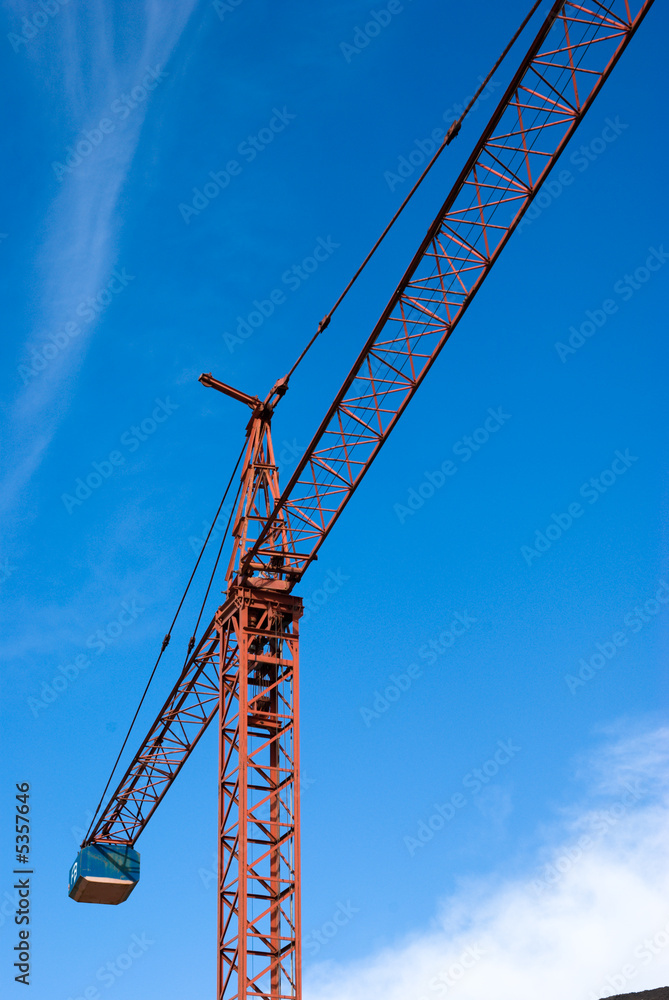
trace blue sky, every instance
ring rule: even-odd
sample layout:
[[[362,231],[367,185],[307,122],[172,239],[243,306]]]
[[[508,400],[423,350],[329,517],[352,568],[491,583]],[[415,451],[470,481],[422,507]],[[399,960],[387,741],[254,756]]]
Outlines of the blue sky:
[[[300,587],[311,610],[301,632],[305,998],[312,1000],[421,1000],[451,993],[466,1000],[576,996],[585,1000],[669,983],[666,827],[668,589],[665,400],[667,255],[665,96],[659,78],[669,24],[659,3],[650,13],[563,157],[572,181],[554,192],[516,234]],[[216,509],[242,442],[247,412],[196,382],[202,370],[260,396],[288,369],[404,196],[411,178],[397,182],[397,165],[469,98],[530,5],[407,1],[359,53],[349,48],[375,8],[356,0],[319,5],[180,1],[32,3],[2,2],[4,177],[0,227],[3,264],[1,564],[3,630],[0,976],[13,996],[11,903],[14,784],[31,782],[34,860],[33,997],[72,1000],[94,989],[112,999],[212,995],[215,981],[216,737],[209,731],[139,842],[143,880],[126,905],[110,909],[76,905],[66,897],[67,874],[135,708],[194,560],[193,550]],[[286,480],[472,147],[521,54],[517,47],[374,263],[302,366],[275,415],[274,438]],[[200,588],[161,664],[131,745],[137,743],[174,681]],[[132,945],[140,956],[120,975],[103,971]],[[569,354],[563,347],[585,322],[597,329]],[[300,266],[318,245],[326,259],[309,275]],[[97,469],[101,483],[86,496],[76,485]],[[244,337],[258,301],[270,315]],[[442,483],[436,471],[450,459],[458,470]],[[337,586],[324,604],[321,587],[328,576]]]

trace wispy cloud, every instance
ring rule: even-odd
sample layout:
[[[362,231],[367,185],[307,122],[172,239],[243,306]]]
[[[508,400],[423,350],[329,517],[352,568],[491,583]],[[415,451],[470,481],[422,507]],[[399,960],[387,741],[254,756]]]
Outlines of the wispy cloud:
[[[40,464],[67,407],[68,399],[97,323],[98,316],[82,322],[77,311],[89,297],[95,299],[107,285],[118,259],[121,224],[120,197],[138,147],[150,102],[150,93],[126,105],[122,96],[139,86],[148,68],[166,67],[198,0],[162,3],[157,0],[143,0],[129,8],[113,8],[99,0],[82,5],[66,5],[14,58],[28,58],[48,111],[59,124],[63,150],[54,162],[66,163],[68,147],[75,149],[70,161],[72,169],[61,171],[44,163],[45,187],[58,177],[58,187],[47,214],[34,263],[33,330],[19,354],[30,364],[31,350],[43,348],[47,336],[63,328],[64,324],[78,322],[79,332],[35,377],[27,376],[15,399],[10,425],[16,433],[7,435],[21,442],[16,455],[6,455],[6,467],[12,470],[2,484],[2,505],[7,513]],[[78,158],[76,148],[85,130],[95,130],[106,116],[114,126],[91,152]],[[10,22],[20,26],[23,17],[34,13],[34,4],[11,2]],[[131,15],[130,29],[123,23]]]
[[[463,1000],[590,1000],[669,984],[669,773],[669,728],[616,739],[591,759],[587,775],[590,781],[589,802],[561,824],[561,844],[552,835],[525,879],[492,886],[484,881],[467,883],[452,897],[444,902],[432,927],[393,947],[348,967],[324,962],[307,970],[305,1000],[427,1000],[445,997]]]

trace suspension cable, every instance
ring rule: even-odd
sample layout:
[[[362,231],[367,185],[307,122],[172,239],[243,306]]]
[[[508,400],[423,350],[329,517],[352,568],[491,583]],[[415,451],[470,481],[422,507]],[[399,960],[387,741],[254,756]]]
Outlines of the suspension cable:
[[[85,846],[97,816],[140,711],[154,677],[162,656],[170,642],[171,634],[183,605],[201,560],[225,501],[246,448],[246,441],[240,453],[216,513],[203,544],[194,567],[168,630],[162,642],[161,648],[145,688],[107,782],[81,846]],[[190,639],[185,663],[187,663],[194,641],[194,634]],[[199,624],[204,606],[204,601],[193,632],[195,633]],[[205,597],[205,602],[210,590],[213,577],[212,573]],[[221,543],[214,570],[217,566],[220,558],[223,543]],[[234,508],[234,503],[223,540],[225,540]]]
[[[440,146],[330,310],[319,323],[315,333],[288,372],[288,380],[303,360],[319,336],[328,326],[334,314],[370,261],[445,149],[458,134],[464,121],[497,70],[540,5],[543,0],[537,0],[457,120],[451,124]],[[246,443],[240,453],[217,511],[171,623],[138,706],[81,846],[85,845],[149,689],[161,659],[171,639],[171,634],[189,590],[246,448]],[[189,641],[184,668],[195,642],[195,637],[221,556],[234,509],[234,502],[202,603],[195,627]]]
[[[347,295],[397,220],[445,149],[458,134],[466,117],[493,76],[542,2],[542,0],[536,0],[532,8],[519,27],[460,116],[449,128],[440,146],[379,237],[330,310],[321,320],[315,333],[289,371],[287,378],[291,377],[319,336],[328,326],[335,311]]]
[[[228,520],[221,542],[214,566],[211,573],[206,591],[201,605],[196,624],[189,642],[189,654],[195,642],[195,635],[199,626],[200,622],[219,562],[228,533],[242,485],[241,480],[235,498],[232,504],[230,513]]]

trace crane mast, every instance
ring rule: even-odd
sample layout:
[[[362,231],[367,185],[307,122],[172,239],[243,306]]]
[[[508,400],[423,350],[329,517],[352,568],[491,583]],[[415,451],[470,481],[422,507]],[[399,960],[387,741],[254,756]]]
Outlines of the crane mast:
[[[117,787],[102,810],[82,848],[129,852],[212,719],[219,717],[219,816],[218,1000],[301,1000],[299,758],[299,622],[303,605],[293,591],[476,294],[654,1],[557,2],[550,10],[492,116],[288,483],[281,490],[271,440],[271,414],[287,388],[287,378],[279,380],[263,403],[204,374],[199,381],[251,407],[224,601],[190,653],[180,676]],[[70,895],[91,900],[76,871]]]
[[[245,557],[267,525],[270,512],[276,508],[280,492],[271,436],[271,418],[274,407],[287,388],[284,380],[279,381],[263,404],[249,398],[253,413],[248,426],[239,503],[235,514],[233,549],[227,573],[228,599],[217,626],[220,642],[220,666],[218,978],[218,996],[290,998],[301,996],[301,971],[299,805],[299,622],[302,612],[302,601],[289,593],[292,583],[284,578],[286,556],[294,553],[287,515],[278,515],[266,537],[267,566],[256,564]],[[206,374],[202,382],[229,394],[229,388]]]

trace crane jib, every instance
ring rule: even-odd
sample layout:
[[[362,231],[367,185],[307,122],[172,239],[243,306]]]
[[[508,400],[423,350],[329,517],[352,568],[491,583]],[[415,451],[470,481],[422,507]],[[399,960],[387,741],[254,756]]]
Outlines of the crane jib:
[[[252,407],[233,557],[228,570],[229,594],[188,659],[176,684],[96,824],[70,873],[70,896],[78,901],[121,902],[139,879],[139,857],[133,846],[213,717],[220,717],[219,904],[219,998],[238,982],[245,995],[300,997],[300,947],[298,646],[302,602],[289,591],[303,575],[533,201],[653,2],[583,0],[579,3],[554,3],[516,73],[283,492],[279,492],[270,434],[271,406],[204,375],[204,382]],[[286,386],[285,378],[273,389],[279,398]],[[255,956],[262,971],[249,972]]]
[[[270,553],[264,547],[278,515],[285,510],[290,522],[292,544],[283,563],[295,581],[304,573],[525,213],[654,1],[646,0],[632,17],[628,0],[617,0],[608,8],[594,2],[554,4],[423,241],[252,548],[246,554],[247,563],[269,566]],[[216,712],[218,683],[212,647],[206,671],[196,650],[87,841],[133,844]],[[199,644],[217,635],[212,621]],[[182,736],[179,726],[194,735]]]
[[[302,576],[341,513],[539,191],[653,2],[646,0],[633,18],[627,1],[606,6],[596,2],[555,3],[380,318],[287,485],[254,548],[247,555],[247,561],[267,561],[262,548],[279,514],[288,518],[295,549],[306,556],[294,557],[287,551],[285,565],[294,581]]]

